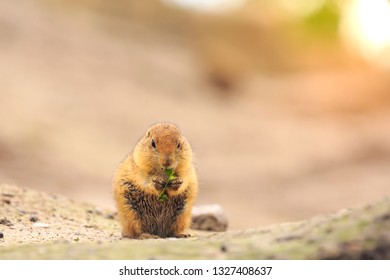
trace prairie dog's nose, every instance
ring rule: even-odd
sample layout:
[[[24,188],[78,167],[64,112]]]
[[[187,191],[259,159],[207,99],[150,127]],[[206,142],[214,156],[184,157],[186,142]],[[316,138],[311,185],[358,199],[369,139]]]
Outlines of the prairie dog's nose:
[[[163,156],[161,159],[161,163],[162,167],[164,167],[166,169],[170,167],[172,163],[172,161],[169,156]]]
[[[164,160],[163,163],[163,167],[167,168],[171,166],[172,161],[168,158]]]

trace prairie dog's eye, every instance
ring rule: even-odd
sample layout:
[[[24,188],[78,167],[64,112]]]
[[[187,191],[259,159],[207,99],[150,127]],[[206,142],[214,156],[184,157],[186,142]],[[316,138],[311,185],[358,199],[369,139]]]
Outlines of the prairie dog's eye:
[[[151,144],[153,148],[156,148],[156,145],[154,140],[153,138]]]
[[[180,149],[181,147],[181,143],[179,142],[177,146],[177,149]]]

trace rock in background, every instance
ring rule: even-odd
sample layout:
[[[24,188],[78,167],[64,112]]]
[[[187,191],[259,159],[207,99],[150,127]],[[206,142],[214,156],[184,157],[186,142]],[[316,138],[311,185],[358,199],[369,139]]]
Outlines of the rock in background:
[[[191,228],[197,230],[212,231],[219,232],[226,231],[228,226],[228,222],[227,217],[225,212],[221,206],[217,204],[207,205],[197,206],[193,207],[192,214],[192,223]]]

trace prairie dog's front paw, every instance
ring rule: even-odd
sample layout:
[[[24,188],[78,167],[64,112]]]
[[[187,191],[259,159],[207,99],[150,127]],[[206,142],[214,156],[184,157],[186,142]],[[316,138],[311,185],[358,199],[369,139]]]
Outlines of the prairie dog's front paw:
[[[182,185],[183,181],[178,177],[175,178],[171,181],[169,182],[168,187],[173,190],[176,191],[177,191],[180,186]]]
[[[153,183],[153,185],[157,191],[162,191],[162,190],[166,183],[165,182],[162,178],[158,177],[153,177],[152,181]]]

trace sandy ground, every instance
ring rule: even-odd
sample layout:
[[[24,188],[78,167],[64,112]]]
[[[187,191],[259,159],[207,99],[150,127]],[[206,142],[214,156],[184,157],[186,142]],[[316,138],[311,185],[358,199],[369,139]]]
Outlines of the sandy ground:
[[[0,188],[0,215],[6,218],[0,219],[0,259],[58,259],[62,260],[93,259],[151,259],[155,260],[164,259],[318,259],[390,259],[390,236],[389,232],[390,222],[390,199],[384,199],[373,204],[367,204],[359,208],[344,209],[333,215],[325,215],[294,223],[283,223],[275,225],[234,231],[220,232],[192,231],[193,236],[185,239],[178,238],[139,240],[120,239],[118,227],[111,211],[88,204],[74,201],[58,195],[52,195],[34,190],[2,184]]]
[[[122,239],[120,226],[117,220],[117,216],[116,211],[106,208],[68,198],[64,196],[11,185],[0,184],[0,246],[55,243],[88,243],[92,242],[96,244],[122,241],[128,241],[127,237]],[[209,230],[197,230],[193,227],[187,231],[192,235],[189,239],[196,239],[214,235],[217,233]],[[178,238],[168,238],[168,240],[178,240]]]
[[[390,134],[389,85],[385,75],[366,68],[349,68],[304,72],[286,75],[260,75],[246,82],[228,98],[223,98],[201,80],[200,68],[190,50],[159,36],[128,33],[112,34],[89,17],[80,17],[45,8],[33,1],[21,1],[17,6],[11,1],[1,1],[0,9],[0,181],[64,195],[112,209],[111,180],[115,168],[151,124],[160,121],[170,121],[178,124],[193,146],[200,183],[199,204],[217,203],[223,206],[229,216],[230,228],[244,228],[302,219],[379,199],[390,194]]]
[[[115,219],[115,214],[111,211],[88,204],[77,202],[60,195],[53,195],[15,186],[11,186],[2,184],[0,187],[0,204],[1,208],[0,213],[0,246],[51,243],[60,241],[73,243],[84,242],[108,242],[117,241],[121,239],[119,226]]]

